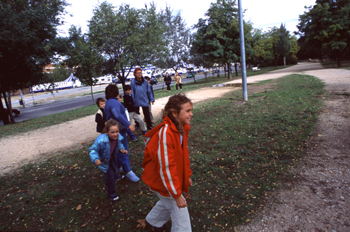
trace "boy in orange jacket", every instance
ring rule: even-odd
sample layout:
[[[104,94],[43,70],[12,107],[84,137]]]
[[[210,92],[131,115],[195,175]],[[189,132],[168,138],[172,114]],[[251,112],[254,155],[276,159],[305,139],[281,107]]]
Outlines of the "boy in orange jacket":
[[[147,133],[145,136],[146,147],[144,153],[144,159],[142,165],[144,169],[142,179],[149,187],[160,199],[146,217],[146,225],[154,230],[163,230],[165,225],[170,218],[172,219],[172,231],[191,231],[191,226],[189,214],[186,201],[182,193],[188,195],[189,190],[189,186],[192,186],[192,180],[190,179],[192,172],[190,168],[189,153],[187,145],[191,119],[192,119],[192,102],[183,94],[178,94],[169,98],[168,102],[163,111],[163,122]]]

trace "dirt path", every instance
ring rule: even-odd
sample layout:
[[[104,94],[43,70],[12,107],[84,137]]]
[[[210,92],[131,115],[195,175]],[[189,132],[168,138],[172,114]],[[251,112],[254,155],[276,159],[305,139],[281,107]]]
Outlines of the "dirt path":
[[[252,222],[245,226],[238,227],[236,231],[265,231],[269,232],[280,231],[350,231],[350,124],[350,70],[328,69],[327,70],[309,71],[304,73],[318,77],[326,83],[326,89],[329,96],[325,100],[325,105],[309,144],[308,152],[301,165],[294,170],[295,180],[288,184],[291,188],[278,191],[274,196],[270,198],[267,205]]]

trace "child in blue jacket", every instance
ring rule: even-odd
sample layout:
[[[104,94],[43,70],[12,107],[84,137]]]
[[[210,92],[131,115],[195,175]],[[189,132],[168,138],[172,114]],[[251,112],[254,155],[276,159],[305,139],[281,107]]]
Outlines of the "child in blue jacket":
[[[105,173],[105,183],[107,188],[108,196],[111,201],[118,201],[119,199],[116,193],[115,187],[115,183],[117,176],[116,166],[118,159],[123,157],[120,153],[127,155],[127,151],[121,142],[123,138],[119,133],[118,122],[112,119],[108,120],[105,127],[106,133],[99,135],[92,146],[89,149],[90,153],[89,153],[91,161],[101,170]]]

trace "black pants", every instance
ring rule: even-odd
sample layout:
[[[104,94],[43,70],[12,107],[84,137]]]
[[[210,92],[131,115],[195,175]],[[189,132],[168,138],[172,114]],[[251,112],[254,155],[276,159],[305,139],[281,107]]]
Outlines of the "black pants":
[[[171,90],[170,85],[171,84],[166,84],[167,86],[167,90]]]
[[[152,126],[152,124],[150,116],[149,108],[148,106],[146,107],[142,107],[142,109],[145,119],[147,125],[147,129],[150,130]],[[136,107],[137,113],[141,112],[140,111],[139,107]]]
[[[179,85],[181,90],[182,88],[182,83],[178,84],[176,84],[176,90],[178,90],[178,87]]]

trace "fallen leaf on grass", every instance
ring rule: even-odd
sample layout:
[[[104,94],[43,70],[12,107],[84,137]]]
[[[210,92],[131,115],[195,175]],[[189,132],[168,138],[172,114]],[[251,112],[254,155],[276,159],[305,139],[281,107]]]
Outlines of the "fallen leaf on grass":
[[[318,137],[322,137],[323,135],[322,134],[318,134]]]
[[[76,210],[81,210],[82,206],[83,205],[78,205],[76,208]]]
[[[138,222],[137,228],[141,228],[141,226],[144,230],[146,226],[146,220],[144,219],[140,219],[136,221]]]
[[[247,219],[246,222],[249,222],[250,220],[251,219]]]
[[[83,228],[87,226],[87,224],[84,224],[80,227]]]

